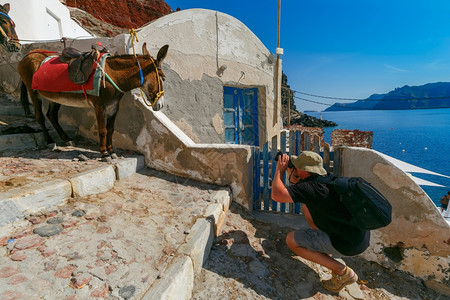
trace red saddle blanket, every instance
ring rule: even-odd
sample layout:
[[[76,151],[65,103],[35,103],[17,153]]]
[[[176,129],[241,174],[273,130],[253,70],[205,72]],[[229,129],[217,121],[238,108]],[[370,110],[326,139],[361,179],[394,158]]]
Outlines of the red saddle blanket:
[[[89,94],[95,95],[99,96],[100,79],[100,75],[96,76],[96,73],[100,73],[100,70],[95,71],[98,64],[94,63],[94,68],[85,85],[79,85],[74,83],[69,79],[68,72],[68,64],[59,61],[59,56],[54,57],[49,57],[48,60],[43,62],[37,71],[33,76],[32,81],[32,89],[37,90],[51,92],[80,92],[84,91]],[[103,57],[107,57],[103,55],[98,59],[101,60],[100,64],[103,65],[104,61]]]

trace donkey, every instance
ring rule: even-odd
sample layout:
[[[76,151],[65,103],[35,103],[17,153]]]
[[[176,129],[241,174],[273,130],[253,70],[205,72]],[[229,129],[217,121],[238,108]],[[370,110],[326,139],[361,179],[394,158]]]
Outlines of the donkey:
[[[108,161],[112,158],[117,158],[113,150],[112,141],[115,120],[119,107],[119,103],[124,93],[139,87],[145,94],[154,111],[158,111],[164,106],[163,83],[165,76],[161,68],[161,64],[167,55],[168,45],[163,46],[158,52],[156,59],[151,57],[144,42],[142,49],[142,55],[123,55],[107,57],[102,68],[98,62],[96,68],[101,68],[104,75],[107,79],[101,83],[98,96],[85,93],[85,86],[79,86],[84,91],[80,93],[63,91],[59,92],[40,90],[33,86],[33,78],[44,60],[49,58],[55,52],[38,49],[27,54],[18,64],[18,70],[22,80],[21,95],[21,102],[26,112],[29,104],[28,97],[29,93],[35,109],[35,117],[42,129],[47,144],[54,143],[45,125],[45,120],[42,110],[42,98],[49,99],[49,107],[46,115],[61,138],[68,144],[72,144],[72,140],[67,135],[58,122],[58,112],[61,105],[77,107],[93,107],[96,115],[100,144],[99,148],[103,161]],[[52,79],[55,86],[59,84],[59,79]]]

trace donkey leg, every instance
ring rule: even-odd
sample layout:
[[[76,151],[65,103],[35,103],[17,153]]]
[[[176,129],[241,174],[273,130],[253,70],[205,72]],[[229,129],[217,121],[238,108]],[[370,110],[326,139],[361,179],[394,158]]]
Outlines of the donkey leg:
[[[53,144],[55,143],[51,136],[50,136],[48,131],[45,125],[45,119],[44,115],[42,111],[42,102],[38,95],[34,92],[33,91],[29,92],[30,96],[32,100],[35,110],[35,118],[42,130],[44,135],[44,139],[45,139],[47,144]]]
[[[108,153],[110,154],[113,159],[117,159],[118,157],[116,153],[115,154],[114,149],[112,145],[112,137],[114,132],[115,118],[116,120],[117,110],[113,115],[108,117],[107,119],[107,123],[106,127],[107,129],[106,144]]]
[[[46,115],[57,132],[60,137],[65,141],[66,145],[73,145],[72,140],[65,132],[60,125],[58,119],[58,113],[61,106],[60,104],[53,102],[49,102],[49,107]]]
[[[100,143],[99,150],[102,156],[102,161],[106,161],[107,162],[111,161],[111,158],[107,150],[106,143],[106,137],[107,133],[106,124],[105,112],[103,107],[99,105],[94,105],[95,112],[97,121],[98,132],[99,136],[99,141]]]

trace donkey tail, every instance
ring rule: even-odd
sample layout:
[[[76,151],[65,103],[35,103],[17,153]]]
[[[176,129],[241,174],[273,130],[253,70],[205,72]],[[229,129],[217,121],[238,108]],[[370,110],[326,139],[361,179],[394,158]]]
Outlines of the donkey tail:
[[[26,116],[30,116],[31,114],[29,104],[28,96],[28,92],[26,87],[23,81],[22,80],[21,86],[20,101],[23,108]]]

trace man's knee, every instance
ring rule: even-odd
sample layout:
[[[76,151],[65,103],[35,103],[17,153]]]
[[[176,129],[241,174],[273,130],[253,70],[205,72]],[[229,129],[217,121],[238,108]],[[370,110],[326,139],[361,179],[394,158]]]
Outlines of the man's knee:
[[[286,243],[290,250],[295,253],[295,254],[303,257],[305,255],[305,251],[307,251],[307,249],[302,246],[298,245],[296,241],[295,240],[295,236],[294,238],[295,231],[291,231],[293,232],[289,232],[286,237]]]
[[[287,246],[291,249],[297,248],[300,245],[297,245],[296,241],[295,243],[295,239],[294,235],[295,231],[292,231],[288,233],[286,237],[286,242]]]

